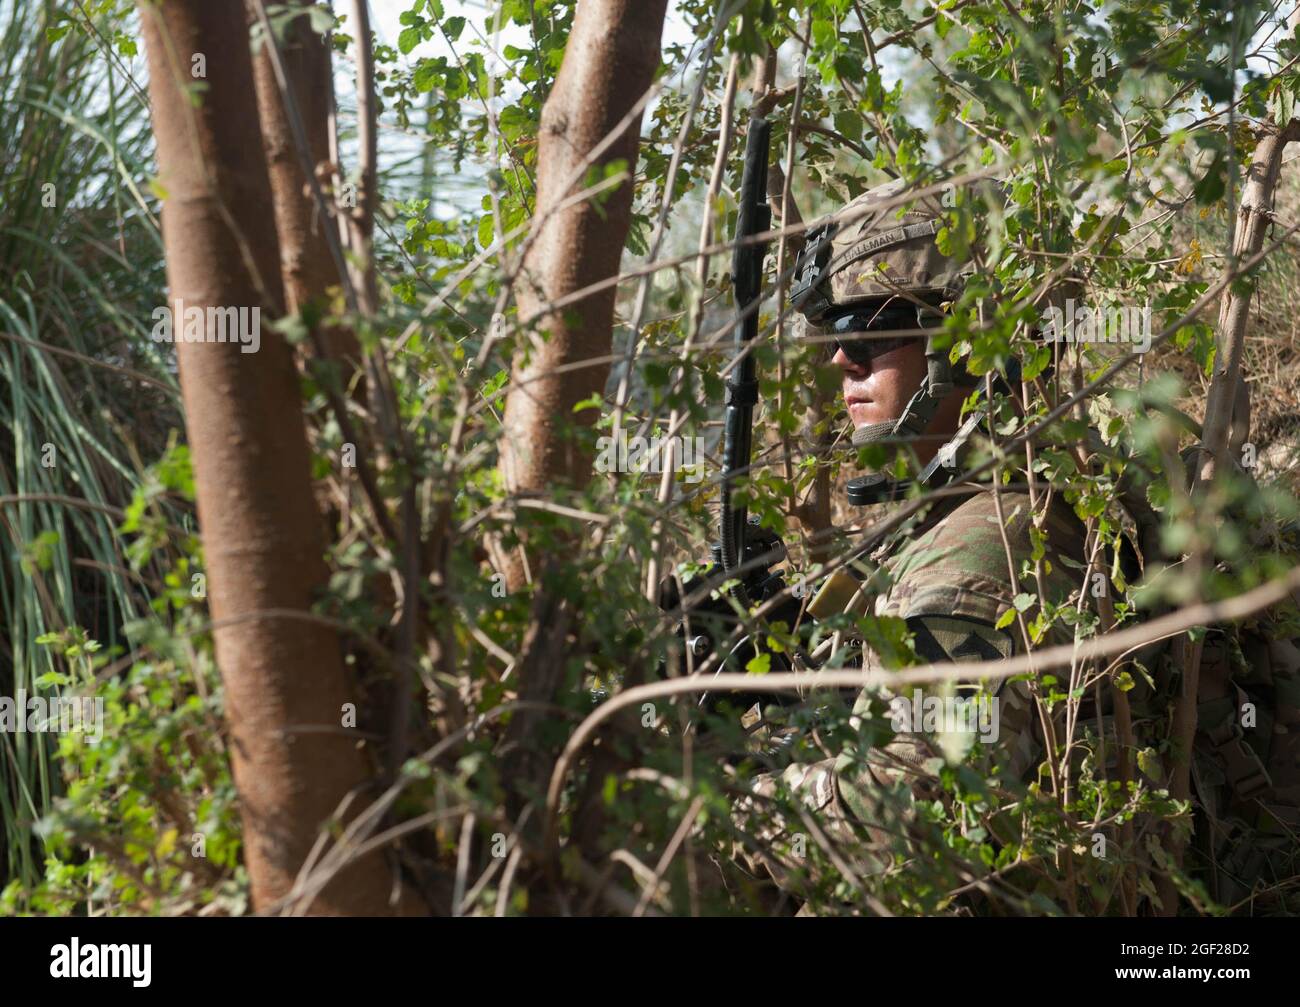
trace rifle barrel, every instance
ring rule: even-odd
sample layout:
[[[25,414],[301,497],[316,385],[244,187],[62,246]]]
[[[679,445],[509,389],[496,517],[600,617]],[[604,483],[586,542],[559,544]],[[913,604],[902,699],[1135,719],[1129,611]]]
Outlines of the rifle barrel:
[[[763,264],[767,243],[743,243],[747,239],[771,229],[771,211],[765,197],[772,125],[763,116],[754,116],[749,123],[733,253],[732,273],[737,315],[734,337],[739,362],[732,368],[726,382],[726,414],[724,430],[724,474],[721,487],[721,536],[723,567],[729,572],[743,562],[748,508],[732,504],[732,483],[737,474],[749,468],[752,451],[753,409],[757,402],[758,385],[754,355],[746,351],[758,333],[758,305],[761,301]]]

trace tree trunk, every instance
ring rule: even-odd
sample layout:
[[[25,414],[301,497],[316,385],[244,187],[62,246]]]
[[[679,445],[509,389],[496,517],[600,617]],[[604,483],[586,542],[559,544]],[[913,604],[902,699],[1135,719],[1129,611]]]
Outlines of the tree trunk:
[[[264,910],[286,895],[321,830],[346,795],[363,789],[368,775],[365,758],[341,723],[342,707],[350,700],[335,631],[304,619],[326,578],[321,525],[315,508],[297,378],[289,345],[263,324],[258,351],[246,353],[239,342],[177,342],[181,385],[194,468],[217,658],[224,685],[233,773],[240,798],[246,859],[255,909]],[[166,0],[140,3],[150,74],[149,86],[161,184],[167,194],[162,217],[170,297],[188,307],[247,306],[275,312],[282,296],[271,196],[253,92],[248,30],[243,6],[200,0]],[[387,912],[391,875],[377,854],[340,872],[309,908],[319,914],[378,914]],[[196,79],[198,53],[206,60],[206,79]]]
[[[543,111],[539,140],[537,216],[583,188],[587,172],[581,169],[591,151],[618,127],[650,85],[660,61],[660,41],[667,0],[581,0],[561,68]],[[546,342],[530,338],[529,357],[517,356],[505,411],[500,468],[511,493],[542,493],[557,484],[580,485],[590,476],[592,459],[563,434],[568,423],[594,421],[594,409],[575,416],[572,409],[579,401],[604,392],[609,371],[608,362],[555,373],[557,368],[610,355],[616,290],[612,286],[540,319],[536,332],[550,334]],[[529,316],[561,297],[617,274],[630,222],[633,187],[629,180],[598,201],[582,201],[553,214],[542,226],[526,257],[516,296],[521,317]],[[634,172],[639,148],[639,115],[595,161],[596,169],[620,159]],[[516,587],[522,572],[511,571],[508,577]]]
[[[1242,369],[1250,301],[1255,287],[1254,282],[1233,284],[1224,291],[1220,309],[1214,369],[1207,398],[1200,455],[1193,481],[1193,494],[1206,493],[1218,474],[1230,470],[1229,449],[1239,452],[1249,435],[1249,393]],[[1300,137],[1300,119],[1279,126],[1267,125],[1252,156],[1235,223],[1232,254],[1225,267],[1229,272],[1259,253],[1274,218],[1274,200],[1286,144]],[[1197,722],[1200,670],[1204,641],[1180,637],[1173,643],[1171,653],[1175,666],[1183,668],[1180,693],[1176,699],[1171,730],[1173,744],[1169,755],[1170,797],[1183,802],[1191,798],[1191,765]],[[1175,916],[1179,897],[1170,877],[1160,877],[1161,915]],[[1170,835],[1167,849],[1172,859],[1181,869],[1186,843],[1181,835]],[[1207,570],[1216,562],[1210,549],[1190,569]]]
[[[340,284],[340,276],[326,237],[326,228],[336,228],[334,221],[322,216],[304,171],[288,110],[273,68],[269,40],[265,40],[253,64],[259,118],[269,175],[287,311],[296,314],[309,304],[323,305],[329,288]],[[331,56],[326,39],[314,31],[306,14],[294,18],[280,47],[289,89],[304,133],[312,168],[330,163],[330,121],[334,95]],[[340,362],[344,384],[351,382],[363,363],[358,341],[352,330],[332,325],[320,331],[328,358]],[[310,7],[308,0],[290,0],[294,6]]]

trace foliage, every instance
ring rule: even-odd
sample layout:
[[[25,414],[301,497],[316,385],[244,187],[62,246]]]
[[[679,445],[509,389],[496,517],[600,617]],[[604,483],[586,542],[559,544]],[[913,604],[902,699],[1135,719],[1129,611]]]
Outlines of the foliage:
[[[587,486],[554,488],[550,508],[506,499],[495,466],[513,355],[537,334],[508,296],[526,242],[535,191],[540,113],[565,54],[574,5],[566,0],[503,0],[483,10],[437,0],[404,3],[395,46],[379,44],[377,84],[387,125],[417,136],[426,167],[416,179],[392,153],[380,187],[382,311],[374,320],[335,312],[386,351],[414,458],[376,435],[364,448],[381,459],[379,489],[392,510],[414,484],[425,542],[439,535],[447,554],[421,583],[423,649],[415,656],[430,715],[420,741],[434,752],[441,739],[457,745],[426,757],[409,759],[397,815],[474,813],[467,912],[599,904],[581,860],[619,854],[618,882],[663,912],[767,913],[794,907],[735,866],[728,855],[755,842],[734,814],[750,776],[891,736],[880,711],[856,719],[837,697],[768,710],[784,743],[757,745],[721,710],[687,732],[691,697],[630,711],[586,745],[562,783],[558,826],[565,882],[539,869],[545,774],[520,795],[509,733],[523,711],[504,712],[551,636],[555,679],[534,742],[558,755],[577,722],[681,654],[672,620],[645,597],[652,559],[660,571],[701,559],[712,537],[731,281],[725,260],[696,276],[699,221],[707,215],[716,241],[731,231],[743,144],[732,142],[713,204],[707,202],[731,59],[742,82],[735,125],[747,116],[744,79],[769,44],[778,55],[774,152],[784,162],[801,59],[801,129],[792,163],[792,193],[806,220],[894,176],[919,188],[935,185],[945,216],[940,247],[979,266],[978,278],[948,311],[951,350],[974,374],[1005,377],[1014,359],[1030,388],[1028,410],[1002,398],[975,458],[1049,482],[1086,526],[1094,557],[1120,551],[1128,523],[1118,506],[1123,485],[1134,478],[1160,517],[1168,553],[1212,556],[1192,574],[1130,582],[1118,562],[1079,572],[1079,591],[1069,606],[1039,600],[1043,554],[1020,569],[1023,594],[1003,619],[1038,643],[1062,632],[1067,640],[1101,632],[1080,599],[1101,568],[1120,628],[1146,609],[1232,596],[1291,567],[1287,544],[1259,529],[1300,516],[1286,482],[1226,480],[1204,501],[1188,495],[1179,450],[1191,442],[1178,410],[1199,413],[1199,385],[1213,368],[1210,317],[1183,318],[1220,276],[1257,125],[1293,113],[1300,46],[1263,3],[682,0],[664,48],[662,92],[648,108],[624,268],[681,255],[680,264],[621,283],[611,391],[571,436],[593,455],[598,436],[680,434],[705,443],[707,480],[674,479],[667,502],[657,470],[597,474]],[[148,158],[143,112],[121,69],[135,55],[130,17],[113,3],[89,5],[91,21],[43,6],[44,20],[16,18],[4,38],[11,55],[29,62],[2,86],[9,125],[3,165],[41,164],[60,192],[77,194],[55,233],[42,221],[30,171],[0,173],[3,329],[96,359],[125,359],[167,389],[129,396],[80,359],[58,361],[25,342],[0,352],[0,373],[13,392],[0,449],[0,494],[73,496],[122,514],[22,501],[5,517],[17,551],[0,568],[5,643],[17,673],[0,686],[90,687],[106,700],[104,745],[5,751],[6,912],[244,912],[234,795],[220,745],[220,692],[200,601],[187,588],[201,561],[169,364],[154,352],[141,321],[163,290],[154,200],[136,191]],[[1188,821],[1157,771],[1170,739],[1143,749],[1142,770],[1125,788],[1110,773],[1091,728],[1047,757],[1032,784],[1007,779],[976,750],[937,767],[941,791],[921,806],[891,794],[879,824],[910,840],[893,844],[881,870],[852,878],[820,842],[807,847],[794,886],[821,912],[1119,913],[1119,877],[1139,866],[1144,896],[1171,872],[1192,911],[1219,912],[1195,881],[1162,860],[1157,824]],[[319,609],[353,629],[348,659],[376,709],[383,704],[403,583],[399,554],[383,538],[353,470],[340,463],[344,435],[313,372],[302,383],[322,499],[348,502],[333,509],[330,593]],[[866,459],[848,450],[809,452],[809,411],[826,397],[822,349],[796,339],[778,300],[766,303],[757,355],[763,380],[755,464],[742,493],[764,524],[791,545],[791,573],[820,574],[795,518],[819,471],[835,483]],[[1065,288],[1086,302],[1151,305],[1153,334],[1165,336],[1142,366],[1130,367],[1036,435],[1032,459],[1010,460],[1003,450],[1100,375],[1121,350],[1102,343],[1053,352],[1032,338],[1036,313]],[[764,627],[772,653],[816,648],[835,628],[875,641],[894,666],[916,659],[900,627],[870,618],[811,631]],[[455,874],[463,818],[407,842],[402,856]],[[540,561],[528,592],[506,593],[492,563],[524,542]],[[1046,710],[1078,703],[1081,686],[1044,675],[1030,681]],[[512,890],[503,887],[497,836],[529,851]],[[1137,831],[1118,861],[1089,855],[1090,836]],[[1270,297],[1295,267],[1269,259],[1247,279]],[[779,791],[762,813],[770,823],[800,818],[798,797]],[[59,469],[41,469],[37,445],[70,445]],[[998,186],[941,186],[986,170]],[[793,250],[768,258],[771,291]],[[642,282],[650,305],[631,332]],[[206,860],[190,855],[194,834],[206,836]],[[146,421],[149,435],[132,442],[125,430]],[[336,50],[355,42],[337,22]]]

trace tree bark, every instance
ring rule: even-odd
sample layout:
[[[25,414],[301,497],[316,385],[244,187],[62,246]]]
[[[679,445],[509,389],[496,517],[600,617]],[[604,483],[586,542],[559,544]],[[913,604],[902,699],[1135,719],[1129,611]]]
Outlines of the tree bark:
[[[258,112],[271,187],[287,312],[298,313],[311,304],[323,307],[329,287],[340,285],[340,276],[326,237],[326,229],[336,227],[334,220],[324,217],[310,189],[285,102],[272,65],[269,40],[265,40],[253,63]],[[304,132],[313,169],[330,163],[330,122],[334,97],[331,55],[326,38],[314,32],[305,13],[292,19],[281,48],[289,89]],[[363,365],[357,336],[348,328],[332,326],[322,328],[321,337],[328,357],[343,366],[342,379],[346,386]],[[295,6],[310,7],[310,0],[289,0]]]
[[[1236,284],[1224,292],[1220,307],[1218,347],[1207,400],[1202,442],[1204,451],[1196,477],[1197,484],[1208,484],[1225,464],[1230,449],[1239,449],[1248,435],[1249,402],[1246,385],[1241,370],[1253,281],[1247,289],[1235,289]],[[1242,193],[1234,235],[1233,257],[1228,268],[1259,253],[1274,219],[1273,205],[1285,146],[1300,135],[1300,119],[1277,128],[1269,126],[1257,145]]]
[[[264,910],[288,894],[321,829],[347,795],[361,791],[368,777],[366,758],[341,724],[343,704],[350,701],[336,633],[307,619],[314,596],[326,581],[322,529],[313,498],[297,377],[288,343],[263,324],[258,352],[245,353],[239,342],[181,342],[177,344],[182,392],[194,469],[217,659],[223,678],[233,772],[240,799],[246,859],[255,909]],[[253,92],[248,30],[243,6],[200,0],[166,0],[140,3],[161,185],[167,193],[162,218],[170,297],[188,307],[243,306],[274,312],[283,298],[269,185]],[[371,855],[339,873],[309,908],[318,914],[381,914],[389,911],[390,874],[379,855]],[[205,88],[194,90],[194,55],[206,58]]]
[[[1230,469],[1229,451],[1239,451],[1249,435],[1249,395],[1242,368],[1250,302],[1254,287],[1254,282],[1230,285],[1224,292],[1220,307],[1215,363],[1207,398],[1200,457],[1193,481],[1193,494],[1204,493],[1218,475]],[[1225,268],[1232,270],[1261,251],[1267,231],[1274,219],[1274,201],[1285,145],[1300,136],[1300,119],[1279,126],[1268,125],[1253,154],[1235,223],[1232,254]],[[1179,637],[1170,649],[1175,665],[1183,669],[1180,692],[1175,703],[1171,730],[1173,743],[1169,761],[1170,797],[1183,802],[1191,798],[1191,761],[1197,725],[1200,670],[1204,641]],[[1177,912],[1178,896],[1170,877],[1160,877],[1161,915],[1172,916]],[[1167,845],[1171,858],[1181,868],[1186,844],[1182,835],[1171,835]],[[1216,562],[1211,549],[1191,569],[1207,570]]]
[[[584,186],[583,165],[592,150],[618,127],[650,85],[660,61],[661,36],[667,0],[581,0],[560,71],[541,115],[536,213],[541,216]],[[568,424],[594,421],[594,409],[575,416],[572,408],[581,400],[604,393],[609,370],[608,362],[557,372],[557,368],[610,355],[616,290],[610,287],[541,319],[536,332],[550,334],[544,343],[535,337],[513,362],[513,388],[506,399],[500,466],[508,491],[518,494],[540,493],[558,484],[579,485],[590,477],[592,458],[563,433]],[[629,180],[598,202],[584,201],[548,216],[526,256],[516,297],[521,316],[528,316],[561,297],[617,274],[630,223],[633,186]],[[595,162],[597,169],[621,159],[634,172],[639,148],[639,115]],[[522,569],[507,573],[514,587],[522,581]]]

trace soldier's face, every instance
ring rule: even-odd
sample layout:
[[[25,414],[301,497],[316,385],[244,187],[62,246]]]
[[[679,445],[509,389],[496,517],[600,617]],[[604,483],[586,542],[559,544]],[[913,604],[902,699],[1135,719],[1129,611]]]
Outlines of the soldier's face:
[[[917,339],[872,358],[869,364],[861,365],[849,359],[842,348],[838,348],[832,360],[842,371],[842,388],[848,411],[855,428],[899,418],[911,397],[920,386],[927,370],[923,339]]]
[[[848,411],[855,428],[875,423],[898,419],[926,376],[927,366],[924,354],[924,339],[916,339],[872,358],[869,364],[861,365],[849,359],[842,348],[838,348],[832,360],[842,371],[842,388]],[[929,463],[944,440],[957,430],[966,390],[954,388],[953,392],[940,404],[926,431],[927,436],[918,439],[910,445],[921,464]]]

